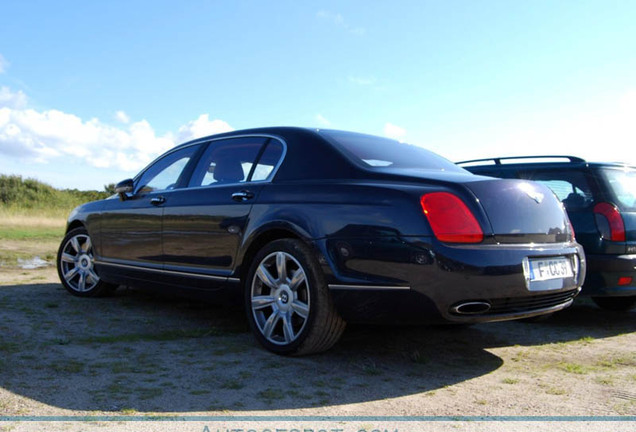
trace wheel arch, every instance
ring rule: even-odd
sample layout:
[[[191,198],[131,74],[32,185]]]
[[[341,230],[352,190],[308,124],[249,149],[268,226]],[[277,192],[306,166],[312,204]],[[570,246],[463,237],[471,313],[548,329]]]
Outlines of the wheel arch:
[[[74,220],[70,222],[67,225],[66,233],[78,228],[86,228],[86,227],[83,222],[82,222],[79,220]]]
[[[288,223],[276,223],[265,226],[248,236],[241,248],[237,257],[237,265],[235,275],[243,282],[249,270],[251,262],[260,249],[269,243],[276,240],[288,238],[300,240],[307,244],[310,248],[314,249],[310,238],[305,231]]]
[[[337,342],[345,329],[346,323],[338,313],[328,288],[324,281],[319,263],[315,258],[315,250],[312,246],[296,236],[281,238],[265,243],[261,249],[254,247],[256,253],[247,272],[243,298],[248,321],[256,339],[263,347],[275,353],[285,355],[303,355],[321,352],[327,350]],[[266,239],[267,235],[260,238]]]

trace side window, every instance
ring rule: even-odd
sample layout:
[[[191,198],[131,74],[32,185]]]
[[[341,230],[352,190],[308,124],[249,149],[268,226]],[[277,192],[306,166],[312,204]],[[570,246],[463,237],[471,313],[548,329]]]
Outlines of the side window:
[[[549,187],[562,202],[567,210],[578,210],[586,208],[593,204],[593,195],[588,182],[582,171],[562,170],[558,171],[554,170],[536,171],[519,171],[519,177],[525,179],[539,182]]]
[[[264,181],[268,179],[279,162],[283,153],[283,144],[276,140],[271,139],[268,143],[253,172],[251,177],[251,181]]]
[[[199,161],[195,169],[189,184],[190,187],[208,186],[210,185],[239,183],[247,181],[250,172],[261,148],[267,139],[262,137],[245,137],[243,138],[234,138],[211,142]]]
[[[184,148],[171,153],[160,159],[146,169],[141,176],[137,184],[135,194],[143,194],[165,190],[170,190],[176,187],[180,181],[185,168],[195,152],[200,147],[195,145]]]

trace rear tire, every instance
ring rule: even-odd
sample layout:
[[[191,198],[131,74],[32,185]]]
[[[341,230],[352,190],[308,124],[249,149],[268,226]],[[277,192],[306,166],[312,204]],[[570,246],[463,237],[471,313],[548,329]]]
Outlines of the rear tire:
[[[278,354],[293,355],[304,355],[326,351],[337,342],[345,329],[346,323],[337,313],[320,267],[309,248],[301,241],[294,239],[279,239],[268,244],[258,252],[251,266],[245,281],[245,305],[249,323],[257,341],[268,350]]]
[[[113,291],[116,287],[116,285],[109,284],[101,280],[94,267],[94,262],[92,242],[86,229],[82,227],[74,229],[68,232],[62,241],[57,254],[57,266],[58,274],[63,285],[71,294],[81,297],[92,297],[103,296]]]
[[[601,308],[607,310],[621,312],[628,311],[632,309],[636,306],[636,296],[628,296],[624,297],[592,297],[592,300]]]

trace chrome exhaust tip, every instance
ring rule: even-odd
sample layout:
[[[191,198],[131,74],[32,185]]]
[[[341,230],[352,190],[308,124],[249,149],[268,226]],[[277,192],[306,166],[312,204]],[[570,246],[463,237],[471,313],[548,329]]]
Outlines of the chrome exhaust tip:
[[[473,315],[480,314],[488,312],[491,308],[491,304],[485,301],[474,301],[470,302],[466,302],[458,304],[450,308],[451,313],[455,314],[464,315]]]

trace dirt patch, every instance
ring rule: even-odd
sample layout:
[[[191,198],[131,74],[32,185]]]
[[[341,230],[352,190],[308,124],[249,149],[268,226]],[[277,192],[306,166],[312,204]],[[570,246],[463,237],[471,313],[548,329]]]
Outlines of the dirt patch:
[[[0,413],[11,416],[170,414],[311,415],[369,416],[374,415],[429,416],[547,416],[636,415],[636,313],[616,314],[602,311],[586,301],[577,301],[575,306],[542,323],[515,322],[486,324],[458,329],[431,327],[349,327],[341,341],[326,354],[303,358],[278,357],[259,348],[252,339],[241,311],[140,291],[120,289],[112,298],[82,299],[69,296],[56,279],[54,268],[28,271],[4,269],[0,289]]]
[[[59,244],[59,240],[55,240],[41,239],[37,241],[17,239],[1,239],[2,246],[0,248],[0,284],[5,284],[14,281],[18,283],[28,278],[40,277],[40,274],[25,273],[25,274],[16,273],[16,270],[21,270],[21,265],[32,262],[45,262],[49,264],[49,267],[53,268],[56,256],[57,248]]]

